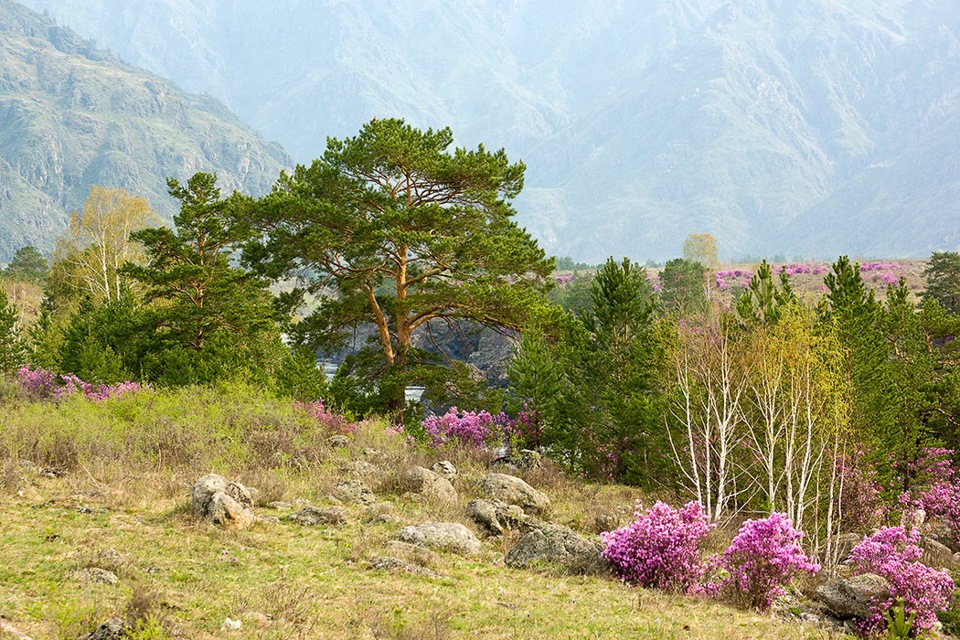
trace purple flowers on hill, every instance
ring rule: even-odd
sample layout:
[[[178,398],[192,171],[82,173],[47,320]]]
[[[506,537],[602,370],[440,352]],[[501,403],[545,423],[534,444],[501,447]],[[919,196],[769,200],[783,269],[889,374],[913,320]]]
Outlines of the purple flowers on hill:
[[[110,385],[87,382],[72,374],[59,375],[42,369],[34,369],[24,366],[17,371],[17,382],[20,387],[33,397],[39,399],[58,398],[77,393],[81,393],[90,400],[98,401],[122,395],[129,392],[141,390],[142,386],[137,382],[125,381]]]

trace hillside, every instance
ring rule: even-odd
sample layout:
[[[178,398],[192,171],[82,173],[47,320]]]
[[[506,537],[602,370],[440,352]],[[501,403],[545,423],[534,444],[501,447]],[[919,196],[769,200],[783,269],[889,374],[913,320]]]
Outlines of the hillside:
[[[5,262],[17,248],[28,243],[49,251],[72,210],[81,207],[92,184],[123,188],[146,197],[166,217],[173,215],[175,202],[166,194],[166,176],[186,177],[199,170],[217,173],[225,190],[239,189],[256,193],[266,191],[289,160],[277,144],[268,143],[213,99],[186,94],[171,82],[124,64],[68,30],[10,0],[0,0],[0,262]]]
[[[173,393],[147,391],[95,403],[76,394],[59,402],[29,402],[4,385],[0,424],[0,504],[5,518],[0,547],[0,638],[79,639],[111,617],[138,621],[153,628],[136,638],[380,639],[533,638],[753,639],[823,639],[835,636],[814,627],[740,610],[714,601],[631,587],[608,576],[571,574],[554,565],[518,569],[504,564],[504,554],[521,539],[521,530],[481,539],[472,553],[450,549],[433,550],[396,540],[403,527],[429,521],[460,523],[481,535],[463,508],[478,493],[477,480],[490,471],[490,454],[455,447],[438,452],[407,446],[405,438],[373,421],[345,434],[308,419],[285,402],[233,386],[219,389],[192,388]],[[522,472],[524,479],[551,497],[549,520],[567,525],[596,541],[598,531],[627,522],[641,493],[628,487],[586,484],[547,465]],[[256,489],[256,522],[247,528],[214,526],[191,512],[191,485],[211,470]],[[455,500],[404,489],[401,471],[417,464],[429,468],[441,460],[453,461]],[[307,510],[335,517],[323,523],[306,519]],[[347,493],[346,487],[366,487],[366,492]]]
[[[160,0],[148,3],[101,0],[24,0],[137,64],[218,98],[305,163],[322,152],[326,136],[352,136],[370,117],[401,116],[420,127],[451,125],[462,144],[504,148],[529,166],[526,188],[518,204],[520,219],[551,252],[597,263],[610,255],[662,259],[678,255],[683,238],[692,231],[713,233],[725,258],[779,253],[833,259],[840,253],[890,257],[925,257],[934,249],[956,249],[960,198],[955,141],[960,139],[960,15],[950,0],[809,1],[801,4],[762,0],[734,4],[720,0],[653,0],[641,3],[584,2],[562,7],[544,0],[474,4],[431,2],[287,3],[284,9],[233,0]]]

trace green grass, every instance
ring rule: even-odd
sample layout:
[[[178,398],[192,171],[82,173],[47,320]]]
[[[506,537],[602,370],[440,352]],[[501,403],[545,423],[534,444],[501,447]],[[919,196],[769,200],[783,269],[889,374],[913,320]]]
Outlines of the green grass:
[[[503,566],[502,558],[517,536],[484,540],[482,554],[471,559],[441,552],[431,564],[438,577],[371,571],[368,566],[403,525],[434,519],[465,521],[461,508],[424,503],[396,493],[396,475],[406,467],[450,458],[462,473],[456,484],[463,504],[475,495],[474,483],[486,470],[487,456],[467,451],[430,452],[408,447],[376,422],[355,433],[346,449],[330,449],[324,432],[291,409],[290,404],[241,387],[142,393],[97,404],[77,398],[58,403],[31,403],[6,390],[0,422],[0,619],[34,638],[76,638],[113,615],[140,621],[136,638],[385,638],[408,639],[499,638],[825,638],[822,632],[709,601],[632,588],[606,578],[566,575],[558,570],[520,571]],[[348,524],[338,528],[263,523],[243,531],[217,528],[195,519],[189,512],[189,486],[198,476],[214,470],[262,489],[258,514],[284,515],[264,505],[270,501],[304,499],[321,506],[351,461],[370,459],[381,471],[365,480],[388,506],[374,510],[347,504]],[[555,500],[551,519],[595,535],[598,518],[627,520],[641,495],[633,488],[588,485],[550,468],[527,474],[527,479]],[[86,582],[79,571],[99,565],[120,577],[117,585]],[[239,631],[220,631],[227,617],[243,622]],[[394,522],[373,521],[381,510],[395,514]],[[44,472],[52,467],[64,472],[59,478]]]

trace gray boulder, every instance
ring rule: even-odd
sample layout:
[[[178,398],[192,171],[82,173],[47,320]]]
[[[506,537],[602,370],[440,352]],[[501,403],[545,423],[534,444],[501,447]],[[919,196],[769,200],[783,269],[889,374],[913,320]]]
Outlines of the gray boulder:
[[[369,568],[372,570],[379,570],[394,573],[406,573],[431,577],[438,576],[435,572],[425,567],[391,556],[381,556],[370,561]]]
[[[450,461],[443,460],[432,465],[431,470],[451,482],[458,477],[459,473],[455,466]]]
[[[327,440],[328,445],[334,448],[343,448],[349,446],[349,438],[345,435],[340,434],[336,434],[329,437]]]
[[[236,482],[229,481],[223,477],[216,474],[209,474],[202,477],[195,482],[192,489],[192,509],[194,514],[205,518],[213,524],[243,528],[251,526],[255,521],[253,510],[253,494],[250,489]]]
[[[419,466],[415,466],[405,471],[401,478],[401,484],[406,491],[419,494],[430,500],[444,504],[457,504],[459,497],[451,482],[437,473]]]
[[[458,523],[439,523],[433,522],[403,527],[398,534],[398,539],[403,542],[429,548],[448,551],[462,555],[479,553],[481,549],[481,543],[468,528]]]
[[[506,555],[504,559],[506,565],[516,568],[526,568],[537,565],[550,564],[558,565],[574,573],[591,573],[602,574],[610,571],[610,564],[600,555],[602,546],[577,534],[567,527],[547,522],[541,527],[526,533]]]
[[[338,484],[334,490],[335,497],[344,502],[365,505],[374,504],[377,500],[375,495],[371,489],[363,482],[359,480],[347,480]]]
[[[306,526],[331,525],[336,526],[343,525],[347,522],[345,510],[341,507],[337,506],[325,508],[320,508],[313,506],[305,506],[300,510],[287,516],[289,520],[301,525]]]
[[[522,508],[497,500],[475,499],[467,504],[466,515],[474,521],[482,532],[489,536],[501,536],[505,530],[528,529],[537,527],[542,524],[537,518],[525,514]]]
[[[890,586],[886,579],[874,574],[866,573],[847,578],[830,581],[818,587],[815,592],[815,598],[823,604],[830,613],[841,619],[858,618],[867,618],[872,614],[871,607],[874,602],[887,600],[890,596]]]
[[[921,561],[926,565],[932,568],[939,569],[953,570],[957,565],[952,551],[946,546],[937,540],[930,537],[925,536],[921,538],[920,545],[923,550],[923,554]]]
[[[514,476],[498,473],[489,473],[479,480],[478,489],[482,495],[493,500],[498,500],[507,504],[516,505],[523,509],[527,514],[536,515],[543,515],[548,511],[550,504],[549,498],[544,494],[533,488],[520,478]]]
[[[80,637],[78,640],[122,640],[128,637],[128,630],[124,620],[117,618],[112,618],[102,624],[96,629],[90,633]]]
[[[119,580],[118,576],[113,572],[103,568],[97,567],[88,567],[82,569],[78,572],[78,576],[82,581],[103,584],[117,584]]]

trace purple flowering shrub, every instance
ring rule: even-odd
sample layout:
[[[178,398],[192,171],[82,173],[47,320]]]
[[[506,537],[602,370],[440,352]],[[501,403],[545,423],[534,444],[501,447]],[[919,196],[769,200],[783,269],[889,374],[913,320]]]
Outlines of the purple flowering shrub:
[[[87,382],[72,374],[58,375],[42,369],[34,369],[24,366],[17,371],[17,385],[35,399],[57,399],[71,394],[80,393],[91,400],[98,401],[122,395],[129,392],[141,390],[142,386],[137,382],[125,381],[111,385],[91,383]]]
[[[916,461],[901,466],[901,472],[912,479],[913,489],[902,494],[898,500],[905,510],[922,510],[927,519],[939,520],[947,527],[955,544],[960,542],[960,478],[951,461],[954,451],[942,448],[926,448],[921,451]]]
[[[903,599],[905,614],[915,614],[913,633],[917,634],[931,629],[937,621],[937,613],[949,609],[953,603],[954,582],[948,573],[930,568],[919,561],[924,554],[920,545],[920,532],[913,528],[908,535],[903,526],[885,528],[861,541],[850,553],[849,562],[856,573],[873,573],[886,579],[891,585],[891,596],[887,601],[875,603],[874,614],[867,620],[861,622],[861,628],[864,634],[876,634],[884,629],[884,614],[893,606],[897,599]]]
[[[839,496],[838,505],[840,532],[866,532],[884,520],[885,511],[881,497],[882,487],[877,478],[876,470],[865,461],[865,453],[861,448],[851,453],[838,457],[834,462],[838,485],[843,488]]]
[[[329,410],[324,404],[322,399],[311,402],[294,402],[294,408],[305,413],[308,416],[319,423],[322,427],[331,432],[346,435],[353,433],[358,429],[359,425],[350,421],[346,418]]]
[[[732,594],[748,606],[761,610],[768,609],[775,597],[784,594],[784,587],[796,576],[802,573],[816,574],[821,569],[803,551],[797,541],[805,535],[793,527],[792,523],[784,514],[775,513],[766,518],[745,522],[720,560],[721,567],[728,573],[722,584],[723,590]]]
[[[493,415],[488,412],[459,411],[456,407],[452,407],[442,416],[432,415],[423,420],[422,426],[431,447],[440,448],[449,444],[461,444],[476,448],[504,446],[511,448],[536,442],[540,436],[541,426],[536,411],[521,410],[516,419],[512,419],[504,413]]]
[[[635,512],[636,520],[626,527],[600,534],[604,548],[601,555],[613,564],[618,575],[624,580],[643,586],[685,593],[690,593],[696,590],[707,569],[707,565],[702,558],[701,544],[704,538],[715,525],[709,523],[701,505],[691,500],[678,511],[658,500],[649,510],[643,511],[639,504]]]

